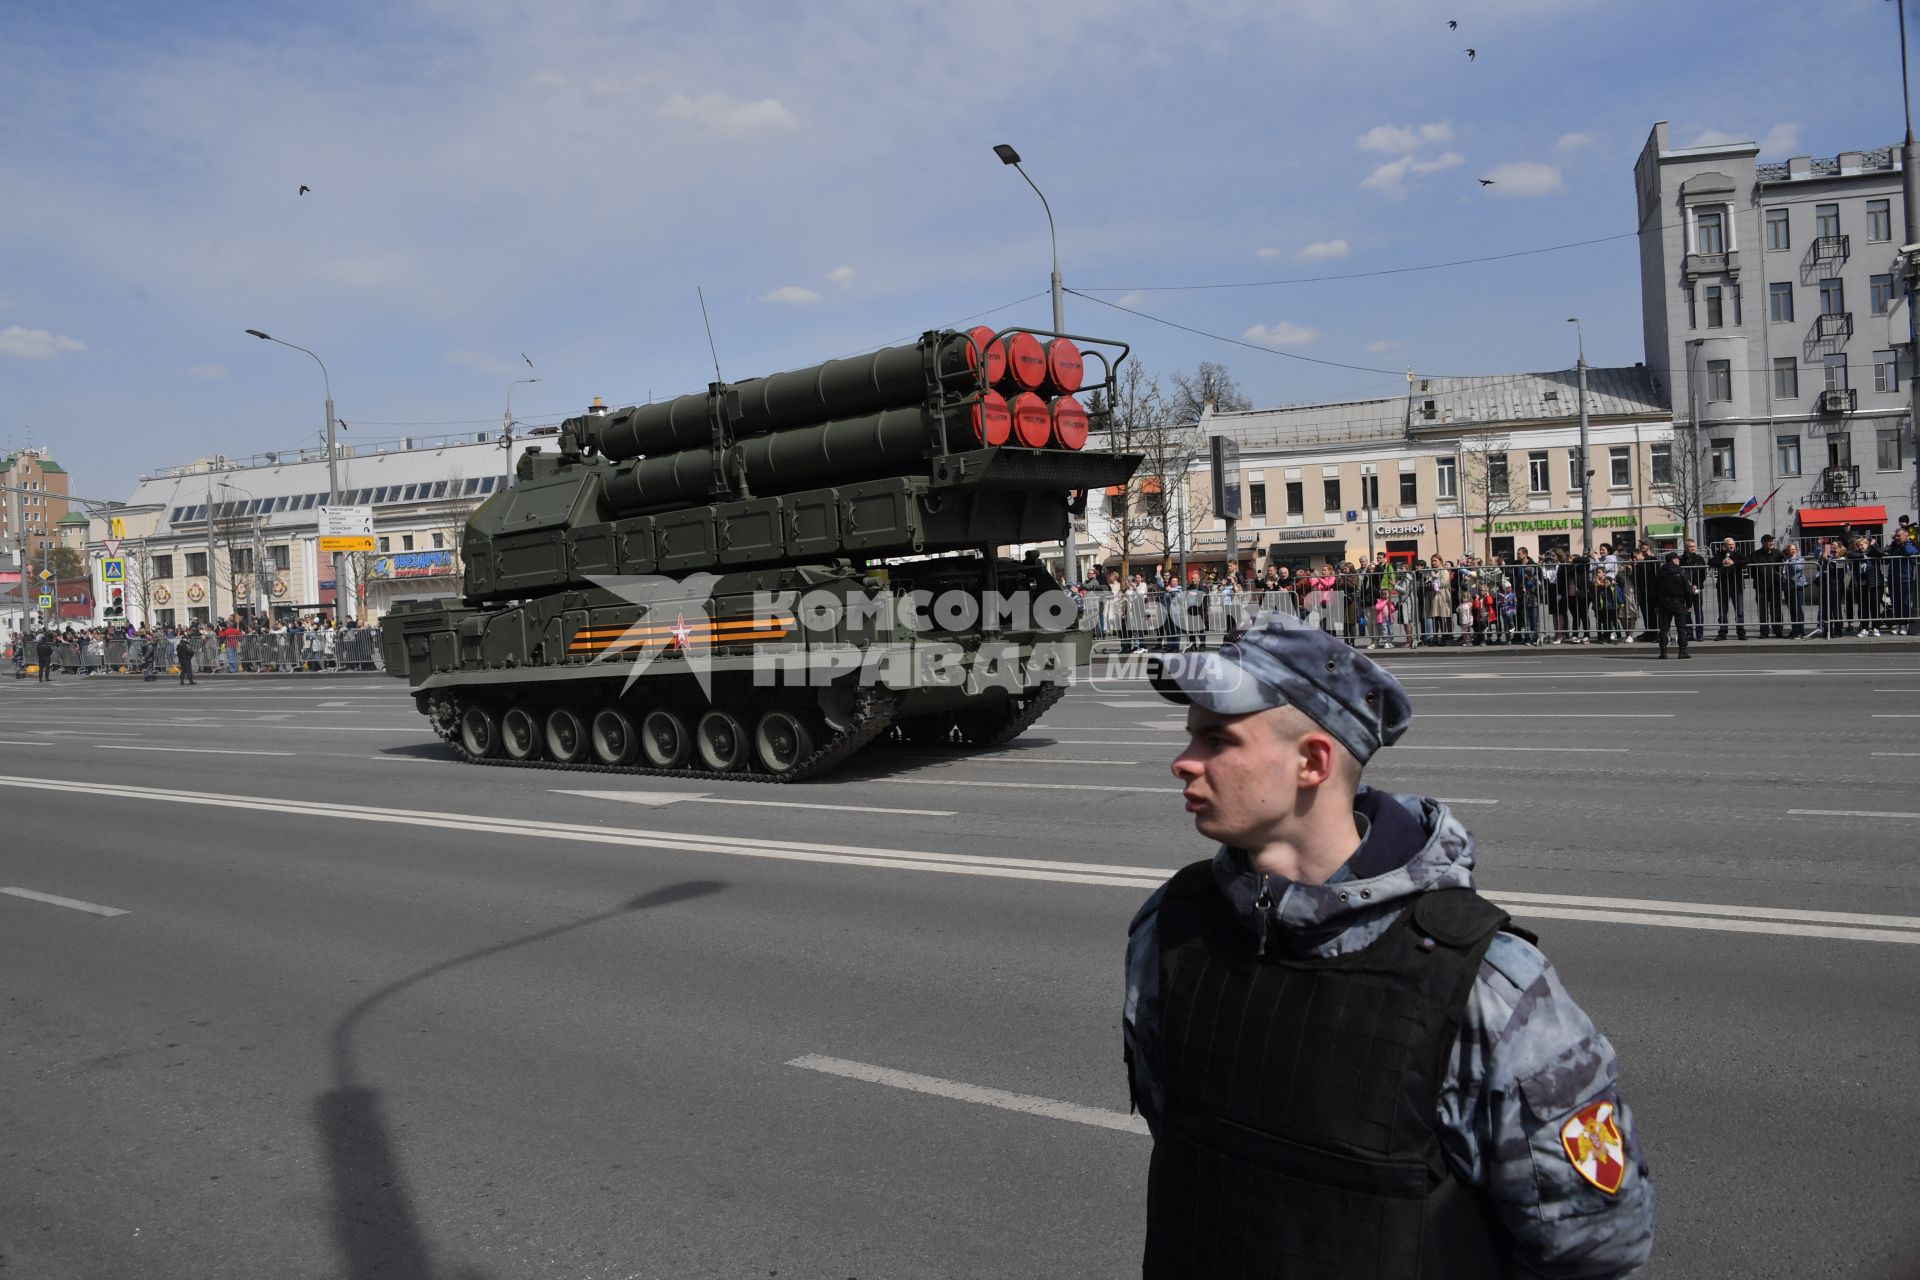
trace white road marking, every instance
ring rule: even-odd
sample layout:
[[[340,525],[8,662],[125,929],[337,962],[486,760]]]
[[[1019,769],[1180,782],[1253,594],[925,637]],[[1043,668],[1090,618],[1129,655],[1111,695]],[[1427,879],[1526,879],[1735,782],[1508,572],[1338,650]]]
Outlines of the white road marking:
[[[658,806],[684,802],[751,807],[763,807],[918,816],[956,816],[956,811],[764,800],[755,800],[712,797],[704,793],[632,792],[597,790],[557,790],[553,793]]]
[[[1422,715],[1421,719],[1460,718],[1504,718],[1583,719],[1627,719],[1676,718],[1676,713],[1535,713],[1497,712],[1493,713],[1429,713]]]
[[[1184,718],[1177,720],[1164,720],[1136,722],[1138,728],[1148,730],[1186,732],[1186,722]]]
[[[1702,691],[1689,689],[1659,689],[1636,688],[1630,689],[1580,690],[1492,690],[1488,689],[1458,692],[1420,691],[1421,698],[1473,698],[1531,696],[1538,697],[1598,696],[1602,697],[1696,695]]]
[[[17,887],[0,887],[0,893],[107,917],[130,914],[125,910]]]
[[[1907,758],[1920,757],[1920,752],[1874,752],[1870,754],[1874,757],[1890,757]]]
[[[1042,783],[987,780],[931,779],[890,777],[867,780],[874,784],[945,786],[1009,789],[1029,789],[1167,795],[1181,793],[1181,787],[1163,787],[1103,785],[1068,783]],[[1502,802],[1496,799],[1454,799],[1435,797],[1442,803],[1456,805],[1496,805]]]
[[[1128,760],[1046,757],[1035,754],[1033,750],[1010,754],[937,756],[940,761],[954,763],[1091,765],[1134,765],[1139,762]]]
[[[51,745],[46,743],[42,740],[10,740],[0,739],[0,745],[32,745],[36,746]]]
[[[1659,927],[1676,927],[1728,932],[1754,933],[1910,944],[1920,944],[1920,932],[1916,932],[1795,924],[1735,919],[1709,920],[1693,916],[1665,915],[1637,912],[1576,909],[1553,907],[1522,907],[1515,914],[1522,916],[1635,924]]]
[[[1017,1093],[826,1056],[809,1054],[787,1061],[788,1066],[939,1097],[993,1107],[1013,1112],[1142,1135],[1149,1132],[1143,1117],[1037,1096]]]
[[[1402,743],[1388,749],[1392,751],[1455,751],[1484,752],[1517,752],[1531,754],[1543,752],[1572,753],[1629,753],[1632,749],[1626,748],[1497,746],[1408,744]]]
[[[62,736],[101,737],[143,737],[147,735],[132,732],[88,729],[47,729],[34,731],[49,736],[58,735]]]
[[[1801,809],[1791,809],[1786,812],[1794,816],[1827,816],[1898,819],[1913,819],[1920,818],[1920,813],[1908,812]]]
[[[1547,905],[1582,908],[1601,908],[1640,913],[1698,915],[1876,927],[1920,931],[1920,917],[1713,904],[1690,902],[1505,891],[1479,886],[1483,894],[1502,903]]]
[[[1873,713],[1872,718],[1880,719],[1887,718],[1903,718],[1920,719],[1920,713]]]
[[[176,753],[290,757],[297,753],[287,751],[173,747],[124,744],[96,744],[96,749]]]
[[[1104,701],[1099,704],[1106,707],[1124,709],[1160,709],[1167,705],[1166,701]]]

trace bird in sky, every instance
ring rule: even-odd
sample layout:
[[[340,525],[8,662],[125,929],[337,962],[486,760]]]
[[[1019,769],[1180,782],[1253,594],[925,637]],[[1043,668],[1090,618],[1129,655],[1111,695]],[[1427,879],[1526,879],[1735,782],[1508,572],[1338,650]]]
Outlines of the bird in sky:
[[[1466,48],[1464,51],[1468,57],[1470,62],[1476,60],[1477,56],[1477,50],[1473,48]]]
[[[299,186],[297,195],[304,195],[310,193],[310,187],[304,184]]]
[[[1495,185],[1496,180],[1485,178],[1478,179],[1479,184],[1485,187]]]
[[[533,362],[527,357],[525,353],[522,353],[523,360],[531,370],[534,368]]]
[[[1451,30],[1456,30],[1459,24],[1457,20],[1448,20],[1447,26]]]

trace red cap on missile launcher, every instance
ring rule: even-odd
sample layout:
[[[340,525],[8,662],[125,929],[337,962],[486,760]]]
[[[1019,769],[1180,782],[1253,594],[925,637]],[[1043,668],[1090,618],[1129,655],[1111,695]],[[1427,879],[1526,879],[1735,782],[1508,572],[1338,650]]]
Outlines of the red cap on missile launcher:
[[[1070,394],[1081,389],[1084,379],[1084,362],[1078,346],[1069,339],[1057,338],[1045,343],[1046,379],[1048,388],[1056,394]]]
[[[1052,440],[1055,445],[1070,450],[1080,450],[1086,445],[1089,434],[1089,421],[1087,412],[1073,396],[1063,396],[1053,402],[1050,409],[1052,428]]]
[[[1045,383],[1047,378],[1047,356],[1039,340],[1030,333],[1022,331],[1008,335],[1005,341],[1007,348],[1007,378],[1015,391],[1036,391]]]
[[[1046,447],[1052,431],[1052,419],[1045,401],[1032,392],[1020,392],[1008,402],[1014,434],[1019,444],[1034,449]]]
[[[976,442],[992,447],[1004,446],[1010,437],[1012,425],[1011,413],[1004,396],[989,389],[972,409],[970,420]]]
[[[990,384],[998,383],[1005,377],[1007,356],[1004,343],[995,339],[993,329],[983,325],[969,331],[968,337],[972,339],[972,344],[984,358],[986,367],[986,381]],[[970,367],[975,365],[977,358],[971,350],[968,356]]]

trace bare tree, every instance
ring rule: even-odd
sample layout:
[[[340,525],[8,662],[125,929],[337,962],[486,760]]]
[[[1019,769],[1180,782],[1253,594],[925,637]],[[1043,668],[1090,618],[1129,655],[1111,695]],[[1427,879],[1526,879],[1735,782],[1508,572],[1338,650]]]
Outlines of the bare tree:
[[[1095,403],[1094,410],[1107,409],[1105,447],[1119,453],[1147,454],[1153,441],[1166,432],[1171,412],[1155,378],[1147,374],[1138,362],[1129,362],[1121,369],[1112,406]],[[1122,578],[1129,577],[1135,552],[1143,550],[1147,536],[1157,525],[1151,506],[1165,497],[1158,477],[1149,477],[1145,461],[1132,477],[1108,496],[1107,543],[1119,559]]]
[[[1185,423],[1198,423],[1205,404],[1212,403],[1217,413],[1250,410],[1253,404],[1240,391],[1228,368],[1215,362],[1202,361],[1193,374],[1176,373],[1170,378],[1175,389],[1168,400],[1175,419]]]
[[[1462,435],[1460,442],[1463,491],[1469,502],[1469,514],[1479,514],[1482,520],[1483,560],[1492,560],[1493,523],[1496,518],[1514,509],[1516,501],[1510,470],[1511,442],[1505,434]]]
[[[1707,491],[1711,478],[1701,456],[1698,426],[1676,427],[1669,449],[1668,479],[1665,483],[1657,481],[1652,485],[1654,495],[1682,526],[1684,539],[1696,537],[1703,517]]]

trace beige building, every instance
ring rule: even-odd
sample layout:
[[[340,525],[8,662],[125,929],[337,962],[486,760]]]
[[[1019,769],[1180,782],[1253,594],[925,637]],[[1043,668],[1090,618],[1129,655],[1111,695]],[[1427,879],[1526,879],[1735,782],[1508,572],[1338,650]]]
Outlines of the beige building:
[[[31,447],[0,457],[0,509],[0,545],[11,551],[20,548],[22,532],[29,559],[46,547],[63,545],[60,526],[69,515],[69,475],[43,448]]]
[[[1238,444],[1242,514],[1235,531],[1240,568],[1261,572],[1268,563],[1316,567],[1379,554],[1457,559],[1467,553],[1505,558],[1524,548],[1537,557],[1551,549],[1579,550],[1581,535],[1578,374],[1566,371],[1468,378],[1414,378],[1406,396],[1210,415],[1195,431],[1228,436]],[[1589,464],[1596,545],[1672,540],[1680,532],[1672,501],[1671,413],[1644,368],[1588,370]],[[1183,540],[1187,564],[1204,572],[1225,567],[1227,522],[1212,510],[1207,452],[1195,450],[1170,548],[1163,556],[1157,538],[1140,539],[1132,558],[1137,568],[1179,560]],[[1090,527],[1108,565],[1118,565],[1122,539],[1110,505]]]

